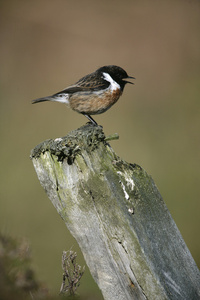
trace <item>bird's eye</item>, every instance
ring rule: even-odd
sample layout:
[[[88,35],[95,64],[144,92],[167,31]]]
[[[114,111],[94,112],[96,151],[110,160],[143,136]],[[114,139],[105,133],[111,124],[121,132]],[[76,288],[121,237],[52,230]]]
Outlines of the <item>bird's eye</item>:
[[[57,95],[60,97],[63,97],[63,95],[61,94]]]

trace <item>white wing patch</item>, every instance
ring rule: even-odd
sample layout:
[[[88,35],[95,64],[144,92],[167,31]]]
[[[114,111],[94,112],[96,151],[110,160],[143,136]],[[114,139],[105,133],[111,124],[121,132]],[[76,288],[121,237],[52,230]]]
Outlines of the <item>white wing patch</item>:
[[[121,89],[119,84],[115,81],[113,79],[108,73],[104,72],[103,73],[103,77],[106,81],[110,82],[110,87],[109,87],[111,91],[114,91],[118,89]]]

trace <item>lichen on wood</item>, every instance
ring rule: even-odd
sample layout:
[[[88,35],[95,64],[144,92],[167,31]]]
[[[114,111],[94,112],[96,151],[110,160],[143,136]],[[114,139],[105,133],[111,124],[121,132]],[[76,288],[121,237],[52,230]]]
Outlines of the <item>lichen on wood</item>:
[[[31,152],[31,157],[38,177],[47,194],[68,228],[79,244],[92,275],[99,286],[105,299],[118,299],[122,300],[133,299],[187,299],[198,299],[200,295],[200,276],[199,271],[172,218],[152,178],[139,166],[135,164],[129,164],[117,156],[106,140],[102,127],[88,124],[70,133],[66,137],[53,140],[48,140],[42,143]]]

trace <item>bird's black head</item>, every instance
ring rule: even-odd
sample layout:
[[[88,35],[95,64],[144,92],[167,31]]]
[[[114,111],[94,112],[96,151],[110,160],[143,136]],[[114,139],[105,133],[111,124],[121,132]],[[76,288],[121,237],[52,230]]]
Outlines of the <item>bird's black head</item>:
[[[132,84],[134,84],[131,82],[123,79],[132,78],[130,79],[135,79],[135,78],[128,75],[125,70],[120,67],[113,65],[107,65],[109,66],[104,66],[98,69],[97,72],[102,74],[103,73],[108,73],[112,78],[115,81],[119,84],[122,90],[124,89],[125,84],[129,83]]]

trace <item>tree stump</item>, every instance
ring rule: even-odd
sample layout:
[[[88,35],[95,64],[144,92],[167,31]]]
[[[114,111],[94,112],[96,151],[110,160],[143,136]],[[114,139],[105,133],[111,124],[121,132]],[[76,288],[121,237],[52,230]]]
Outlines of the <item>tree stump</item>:
[[[78,242],[91,273],[102,292],[104,299],[109,300],[150,299],[175,299],[185,300],[200,299],[200,273],[180,233],[167,208],[152,178],[139,165],[127,163],[117,156],[106,140],[101,127],[87,124],[64,137],[46,141],[35,147],[30,154],[38,177],[49,198],[62,218],[70,232]]]

